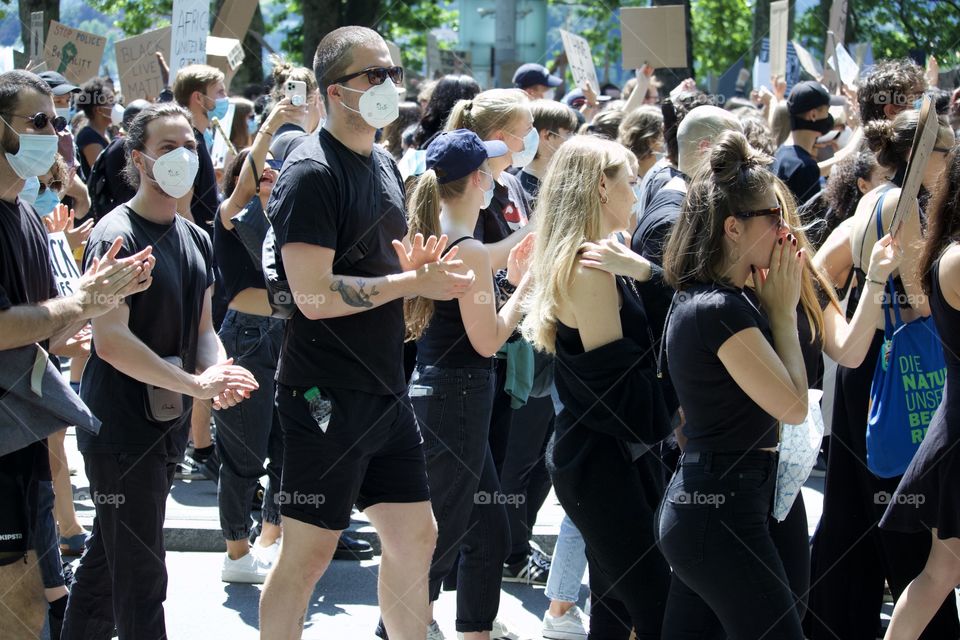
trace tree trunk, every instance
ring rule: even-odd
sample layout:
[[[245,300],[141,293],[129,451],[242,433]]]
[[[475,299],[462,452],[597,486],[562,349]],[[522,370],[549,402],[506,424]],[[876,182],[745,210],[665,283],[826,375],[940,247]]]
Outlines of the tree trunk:
[[[237,70],[232,83],[233,91],[237,93],[242,92],[244,88],[251,84],[262,85],[264,81],[263,70],[263,58],[266,52],[257,39],[250,32],[265,33],[265,25],[259,2],[249,28],[242,43],[245,56],[244,61]]]
[[[325,35],[339,26],[342,8],[341,0],[301,0],[301,6],[303,22],[303,65],[309,68],[313,68],[313,61],[317,46],[320,41]]]
[[[42,11],[44,20],[43,32],[45,41],[45,36],[49,29],[50,20],[60,20],[60,4],[59,0],[19,0],[19,15],[25,59],[29,56],[30,50],[30,16],[32,12]]]
[[[694,77],[692,66],[693,56],[693,37],[691,21],[691,11],[690,0],[652,0],[653,6],[683,5],[685,9],[686,23],[686,44],[687,52],[686,56],[688,66],[682,68],[656,69],[656,76],[664,84],[659,93],[663,96],[667,94],[682,81],[689,77]]]

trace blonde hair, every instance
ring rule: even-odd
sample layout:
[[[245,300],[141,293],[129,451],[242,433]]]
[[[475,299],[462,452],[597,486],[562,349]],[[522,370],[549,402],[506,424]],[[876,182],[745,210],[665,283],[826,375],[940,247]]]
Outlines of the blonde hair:
[[[432,169],[427,169],[417,180],[408,204],[408,226],[410,238],[419,232],[426,238],[432,235],[439,237],[441,233],[440,221],[441,201],[457,198],[463,194],[474,171],[462,178],[443,184],[439,183],[437,173]],[[416,340],[422,335],[431,320],[434,308],[433,300],[419,296],[404,301],[404,313],[407,341]]]
[[[528,97],[521,89],[492,89],[478,94],[471,100],[459,100],[454,106],[447,120],[445,130],[467,129],[471,130],[484,140],[489,140],[494,132],[507,128],[514,119],[523,114],[531,115]]]
[[[173,90],[175,100],[180,106],[188,107],[192,95],[196,90],[203,94],[211,84],[224,81],[225,77],[222,71],[212,66],[201,64],[194,64],[180,69],[177,73],[174,81]]]
[[[554,353],[555,349],[557,310],[572,283],[578,261],[578,252],[583,242],[600,240],[602,215],[599,194],[601,175],[611,179],[629,167],[629,151],[618,143],[593,136],[576,135],[559,147],[541,184],[533,220],[536,227],[535,249],[530,268],[534,286],[525,303],[526,314],[521,327],[524,337],[539,350]]]
[[[318,89],[316,78],[313,71],[305,67],[299,67],[275,54],[271,54],[269,60],[272,67],[271,77],[273,85],[270,95],[274,102],[278,102],[285,97],[284,89],[287,81],[301,81],[306,84],[308,97],[310,93]]]

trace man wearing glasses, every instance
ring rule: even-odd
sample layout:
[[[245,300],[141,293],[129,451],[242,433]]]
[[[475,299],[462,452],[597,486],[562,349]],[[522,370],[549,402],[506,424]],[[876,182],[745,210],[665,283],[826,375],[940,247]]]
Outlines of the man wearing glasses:
[[[347,528],[354,503],[364,510],[380,535],[384,552],[379,571],[381,613],[392,640],[424,640],[428,620],[427,577],[436,537],[428,490],[421,437],[408,395],[403,370],[403,297],[419,296],[446,301],[461,296],[473,285],[474,273],[459,274],[462,264],[451,260],[454,252],[439,260],[445,243],[415,241],[411,250],[400,244],[407,232],[402,179],[390,155],[374,144],[375,133],[398,117],[397,85],[403,81],[403,69],[393,66],[386,44],[376,32],[362,27],[344,27],[327,34],[317,47],[313,69],[329,116],[321,130],[290,152],[267,207],[296,309],[286,326],[277,375],[277,404],[284,435],[284,467],[280,496],[284,543],[261,596],[261,638],[300,639],[308,599],[334,553],[340,532]]]

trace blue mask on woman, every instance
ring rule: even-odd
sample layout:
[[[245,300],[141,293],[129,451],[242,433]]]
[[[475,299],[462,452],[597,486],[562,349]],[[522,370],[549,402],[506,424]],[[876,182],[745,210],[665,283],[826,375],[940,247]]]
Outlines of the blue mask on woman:
[[[60,202],[58,197],[54,190],[48,187],[42,193],[38,195],[34,204],[34,208],[40,216],[46,216],[52,214],[55,208]]]

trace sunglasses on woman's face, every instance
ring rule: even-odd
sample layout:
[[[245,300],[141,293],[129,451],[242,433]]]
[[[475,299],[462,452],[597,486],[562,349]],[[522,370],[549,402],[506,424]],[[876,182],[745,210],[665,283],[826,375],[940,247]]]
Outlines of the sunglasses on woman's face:
[[[40,182],[38,194],[43,194],[48,188],[54,191],[59,193],[62,189],[62,184],[59,180],[55,180],[48,183]]]
[[[376,67],[365,69],[361,71],[343,76],[332,81],[331,84],[340,84],[348,81],[354,78],[365,75],[372,86],[382,85],[388,76],[396,86],[403,83],[404,69],[398,65],[393,67]]]
[[[46,129],[47,125],[51,123],[57,133],[65,130],[67,123],[66,117],[56,116],[52,117],[43,112],[39,112],[32,116],[8,113],[12,117],[20,118],[31,121],[34,129],[39,130]]]
[[[782,214],[782,208],[778,206],[772,208],[748,211],[738,212],[734,215],[742,219],[767,216],[776,216],[776,228],[778,232],[784,225]]]

